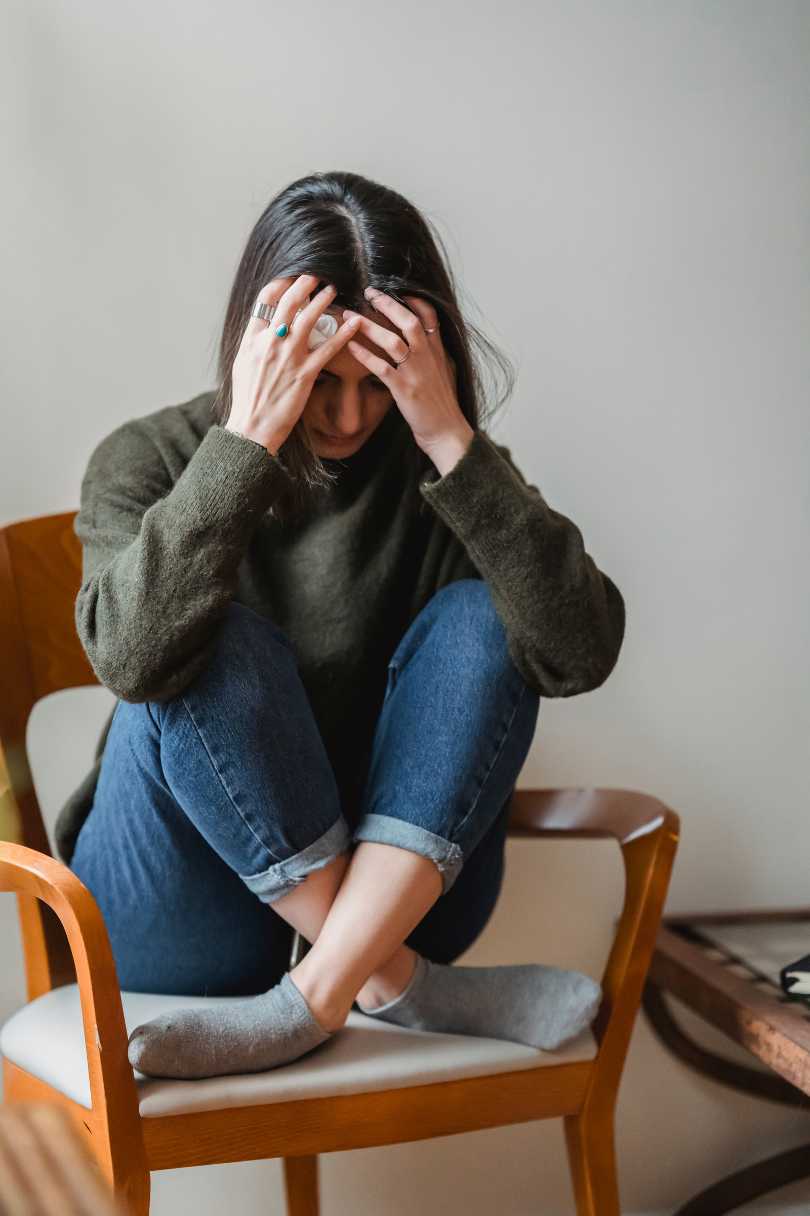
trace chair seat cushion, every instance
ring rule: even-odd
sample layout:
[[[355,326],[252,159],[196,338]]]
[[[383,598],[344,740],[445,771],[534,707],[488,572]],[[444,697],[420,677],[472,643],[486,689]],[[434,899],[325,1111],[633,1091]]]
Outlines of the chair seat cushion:
[[[519,1044],[488,1038],[407,1030],[352,1011],[345,1026],[329,1041],[293,1063],[268,1071],[185,1081],[147,1077],[133,1069],[139,1093],[140,1116],[153,1117],[395,1088],[593,1059],[598,1046],[590,1029],[552,1053]],[[91,1103],[78,986],[73,984],[55,989],[33,1000],[9,1018],[0,1032],[0,1051],[8,1060],[89,1109]],[[248,997],[200,997],[122,992],[122,1003],[128,1035],[140,1023],[179,1008],[203,1008],[252,999]]]

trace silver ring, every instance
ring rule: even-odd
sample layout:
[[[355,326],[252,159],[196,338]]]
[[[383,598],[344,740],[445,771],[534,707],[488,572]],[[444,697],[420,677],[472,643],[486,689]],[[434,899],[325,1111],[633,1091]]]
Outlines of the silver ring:
[[[399,361],[395,361],[396,367],[400,367],[410,356],[413,350],[409,350],[408,354],[407,354],[403,360]]]
[[[267,305],[258,300],[254,305],[251,313],[251,317],[257,317],[268,322],[272,321],[273,316],[278,305]]]
[[[438,326],[431,329],[425,329],[425,333],[430,334],[437,332],[439,328],[439,326]]]

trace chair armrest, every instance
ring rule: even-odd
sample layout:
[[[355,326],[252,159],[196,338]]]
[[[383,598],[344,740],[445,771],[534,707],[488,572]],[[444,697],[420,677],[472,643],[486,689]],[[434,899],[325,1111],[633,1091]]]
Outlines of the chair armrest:
[[[21,896],[32,896],[48,905],[56,915],[66,934],[78,981],[93,1109],[108,1112],[107,1118],[127,1121],[139,1118],[136,1086],[132,1067],[127,1056],[128,1039],[116,969],[106,928],[99,908],[91,893],[74,873],[60,861],[25,846],[8,842],[0,842],[0,891],[14,892]]]
[[[613,838],[620,844],[625,872],[625,892],[623,906],[602,979],[603,1000],[593,1028],[599,1047],[591,1101],[609,1103],[616,1090],[655,946],[679,838],[680,822],[678,815],[656,797],[637,791],[617,789],[574,788],[566,789],[525,789],[513,791],[508,835],[515,837],[543,837]]]

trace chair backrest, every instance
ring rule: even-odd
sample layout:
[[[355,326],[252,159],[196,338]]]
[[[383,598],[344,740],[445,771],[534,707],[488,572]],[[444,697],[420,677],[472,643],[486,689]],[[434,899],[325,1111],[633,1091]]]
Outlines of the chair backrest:
[[[0,528],[0,837],[11,839],[46,853],[50,852],[38,799],[33,785],[26,746],[26,728],[33,706],[46,695],[63,689],[99,683],[79,642],[74,619],[74,605],[81,582],[81,545],[73,530],[75,511],[23,520]]]
[[[74,604],[81,582],[81,545],[72,527],[77,511],[22,520],[0,528],[0,836],[50,856],[50,847],[32,778],[26,744],[26,729],[33,706],[44,696],[66,688],[98,684],[75,629]],[[44,902],[30,895],[17,895],[29,997],[75,980],[75,969],[65,934],[54,912]]]

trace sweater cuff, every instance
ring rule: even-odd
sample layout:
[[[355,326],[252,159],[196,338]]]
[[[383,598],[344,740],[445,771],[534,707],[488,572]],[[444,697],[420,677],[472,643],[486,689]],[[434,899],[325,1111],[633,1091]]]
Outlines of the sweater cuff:
[[[279,459],[260,444],[214,423],[207,431],[181,477],[186,483],[186,490],[196,502],[197,517],[204,525],[214,525],[241,517],[258,517],[271,506],[283,488],[292,483],[293,478]]]
[[[462,538],[471,537],[482,527],[486,529],[494,524],[513,521],[515,506],[525,506],[526,488],[509,463],[497,449],[492,439],[484,431],[475,430],[471,441],[464,453],[446,474],[423,480],[419,484],[420,494]],[[486,530],[478,533],[480,539],[487,534]]]

